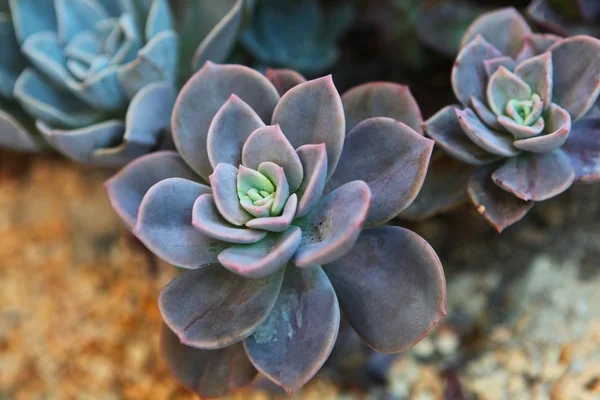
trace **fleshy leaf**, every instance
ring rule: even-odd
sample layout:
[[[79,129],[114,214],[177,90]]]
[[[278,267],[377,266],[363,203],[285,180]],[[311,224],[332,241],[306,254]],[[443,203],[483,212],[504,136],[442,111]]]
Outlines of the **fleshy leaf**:
[[[242,165],[248,168],[256,170],[261,163],[269,161],[283,168],[289,185],[290,191],[293,192],[300,186],[303,178],[303,172],[302,165],[299,158],[294,149],[278,125],[261,127],[256,130],[249,136],[244,145],[242,151]]]
[[[484,102],[488,78],[484,63],[487,60],[502,57],[502,53],[480,36],[478,37],[461,50],[456,59],[453,66],[451,79],[453,90],[458,100],[466,107],[469,103],[472,96]]]
[[[494,155],[505,157],[512,157],[518,154],[519,150],[513,147],[509,135],[493,131],[484,124],[481,121],[471,109],[466,108],[465,110],[454,109],[461,127],[466,135],[478,146]]]
[[[545,120],[542,118],[538,118],[536,122],[530,126],[524,125],[519,123],[510,118],[503,115],[497,118],[500,125],[509,132],[517,139],[526,139],[540,134],[544,130],[545,126]],[[520,147],[516,145],[516,141],[512,144],[519,149]]]
[[[594,104],[600,92],[600,40],[587,36],[575,36],[562,40],[548,49],[552,53],[553,75],[553,102],[567,110],[571,116],[573,123],[581,118]]]
[[[257,371],[247,357],[242,343],[238,343],[223,349],[215,350],[201,350],[181,344],[178,337],[165,325],[162,326],[160,342],[161,354],[169,370],[180,383],[204,398],[212,398],[221,397],[241,387],[248,385],[256,377]]]
[[[222,106],[215,116],[210,125],[207,138],[208,157],[213,167],[220,163],[227,163],[235,166],[242,163],[242,152],[243,146],[250,134],[259,128],[265,126],[255,111],[236,95],[232,94],[228,101]]]
[[[129,98],[133,98],[145,85],[155,82],[165,81],[175,85],[175,80],[178,68],[177,50],[178,46],[178,39],[176,33],[172,31],[164,31],[153,37],[137,54],[136,59],[127,64],[120,67],[118,73],[118,79],[124,91]]]
[[[290,90],[282,97],[273,114],[273,123],[280,125],[282,130],[293,147],[297,148],[303,145],[325,143],[328,156],[328,178],[336,168],[344,144],[345,128],[344,111],[340,97],[335,87],[331,75],[300,84]],[[290,181],[290,187],[294,186]]]
[[[84,104],[69,92],[60,90],[52,86],[32,69],[26,69],[20,76],[15,84],[14,95],[26,111],[36,119],[40,119],[51,125],[64,128],[75,128],[83,126],[88,126],[100,120],[102,116],[100,112]]]
[[[279,98],[277,91],[269,81],[261,74],[247,67],[236,65],[219,65],[207,62],[204,67],[189,80],[179,94],[172,119],[173,136],[178,150],[191,167],[204,178],[208,177],[213,169],[209,160],[206,143],[210,124],[222,105],[230,98],[231,94],[236,94],[255,111],[262,121],[269,121]]]
[[[302,242],[295,255],[294,260],[295,265],[299,267],[310,267],[324,264],[335,260],[347,253],[353,246],[367,217],[371,199],[371,195],[368,185],[361,181],[353,181],[339,187],[323,198],[313,210],[303,218],[295,220],[294,224],[302,228]]]
[[[67,82],[72,80],[71,75],[67,70],[66,63],[67,62],[63,48],[55,32],[47,31],[32,34],[21,46],[22,53],[27,57],[28,61],[55,84],[62,89],[66,88]]]
[[[236,0],[232,8],[219,21],[204,38],[194,53],[192,64],[194,72],[198,70],[208,61],[217,62],[224,62],[234,46],[236,37],[241,24],[244,11],[244,0]],[[209,7],[214,7],[212,1]]]
[[[544,104],[544,110],[548,109],[552,101],[553,67],[551,53],[547,52],[527,60],[520,64],[515,71],[515,75],[522,79],[531,89],[533,93],[538,94]]]
[[[409,207],[400,213],[399,217],[410,220],[417,221],[422,221],[436,214],[450,209],[467,201],[468,198],[466,190],[467,184],[473,172],[477,170],[476,166],[469,165],[450,157],[443,153],[436,153],[431,159],[425,180],[421,189],[416,198]]]
[[[290,195],[289,185],[283,168],[272,162],[263,162],[258,166],[258,171],[273,183],[276,187],[271,211],[271,215],[279,215],[282,211]],[[294,214],[297,208],[294,205]],[[297,204],[297,197],[296,202]]]
[[[209,178],[211,185],[215,203],[220,213],[226,221],[236,226],[242,226],[253,217],[240,206],[237,187],[238,182],[238,169],[231,165],[224,163],[220,163],[215,168],[213,173]]]
[[[560,150],[545,153],[524,153],[509,160],[492,174],[492,178],[498,186],[523,200],[543,201],[553,197],[563,192],[570,187],[575,178],[575,173],[566,154]]]
[[[326,193],[350,181],[361,180],[367,183],[371,192],[371,204],[368,216],[365,222],[366,227],[378,225],[388,221],[396,216],[415,199],[424,182],[434,144],[432,140],[423,137],[406,125],[390,118],[376,117],[364,121],[357,125],[347,136],[338,167],[326,186]]]
[[[423,134],[421,126],[423,122],[422,116],[418,105],[407,86],[384,82],[376,82],[374,83],[368,83],[357,86],[345,92],[341,97],[344,108],[346,123],[346,133],[348,133],[356,126],[364,120],[375,117],[386,117],[394,119],[407,125],[418,133]]]
[[[30,36],[38,32],[51,31],[58,32],[57,19],[54,1],[26,0],[9,0],[9,7],[14,25],[16,35],[18,40],[22,43]]]
[[[504,114],[508,103],[511,100],[529,100],[533,94],[531,88],[515,74],[509,71],[505,67],[500,67],[490,79],[487,89],[487,98],[489,106],[494,113],[499,116]]]
[[[96,1],[84,0],[54,0],[55,7],[58,26],[58,32],[61,43],[67,43],[77,34],[93,27],[100,21],[107,19],[108,16],[103,8]]]
[[[180,274],[162,289],[159,299],[159,308],[165,323],[179,338],[182,344],[202,349],[221,349],[243,340],[255,331],[267,318],[275,303],[283,280],[283,269],[261,279],[250,279],[234,274],[216,263],[208,266]]]
[[[280,294],[267,320],[250,336],[243,343],[249,357],[254,366],[271,380],[285,389],[288,394],[293,394],[314,376],[325,362],[332,350],[337,336],[340,322],[340,313],[337,298],[329,280],[321,268],[301,269],[290,266],[286,271]]]
[[[445,313],[446,301],[446,289],[444,273],[438,257],[428,243],[415,233],[400,227],[388,226],[364,230],[351,251],[340,259],[323,267],[335,290],[342,308],[352,326],[365,342],[376,351],[387,353],[400,352],[410,347],[427,335]]]
[[[111,203],[116,212],[129,228],[133,229],[136,223],[140,204],[147,191],[153,186],[164,179],[176,177],[192,180],[197,178],[196,174],[191,170],[180,156],[175,151],[161,151],[138,158],[129,164],[118,173],[105,182],[105,186]]]
[[[517,64],[512,57],[505,56],[495,58],[484,61],[484,66],[486,70],[488,77],[490,77],[501,67],[503,67],[510,71],[514,71]]]
[[[0,95],[5,98],[10,99],[13,97],[13,90],[16,81],[21,72],[26,68],[27,61],[21,53],[20,47],[15,35],[14,26],[8,14],[4,12],[0,12],[0,39],[2,46],[0,49]]]
[[[288,91],[299,84],[306,82],[306,79],[302,75],[297,72],[290,69],[278,69],[266,68],[265,75],[271,82],[276,88],[280,96],[282,96]]]
[[[600,119],[584,119],[573,125],[571,131],[565,144],[562,148],[568,156],[575,171],[577,181],[585,183],[593,183],[600,180]]]
[[[205,235],[194,228],[192,224],[192,211],[195,200],[201,195],[210,193],[210,187],[188,180],[180,178],[169,178],[159,182],[150,188],[140,204],[137,222],[133,232],[152,252],[165,261],[179,267],[191,269],[215,262],[217,258],[218,253],[228,246],[225,244]]]
[[[42,145],[39,140],[35,140],[36,133],[32,132],[28,126],[24,124],[13,114],[0,109],[0,147],[9,148],[21,151],[32,152],[38,151],[42,149]]]
[[[192,221],[192,225],[201,232],[211,237],[228,243],[245,244],[255,243],[263,239],[267,234],[267,232],[237,227],[231,225],[221,217],[215,204],[212,195],[204,194],[197,198],[193,206]]]
[[[522,150],[538,153],[548,152],[556,149],[562,146],[566,141],[571,130],[571,119],[568,112],[556,104],[552,103],[545,120],[547,133],[543,135],[531,138],[518,140],[513,143],[514,146]]]
[[[463,47],[480,35],[503,53],[514,58],[521,49],[524,39],[532,33],[526,21],[516,9],[512,7],[508,7],[484,13],[476,19],[471,25],[463,37],[461,46]]]
[[[468,164],[475,165],[483,165],[495,161],[499,157],[487,152],[473,143],[465,134],[458,120],[455,106],[446,106],[426,121],[423,126],[427,136],[431,137],[446,152],[451,156]]]
[[[270,233],[262,240],[254,244],[240,245],[233,246],[219,254],[219,262],[226,268],[232,272],[245,278],[262,278],[270,275],[283,268],[293,256],[301,242],[302,234],[300,228],[293,226],[282,233]]]
[[[499,233],[509,226],[517,222],[523,218],[533,206],[534,202],[529,202],[521,200],[497,186],[493,181],[491,176],[492,168],[482,168],[474,174],[473,174],[468,184],[468,193],[471,200],[476,207],[478,213],[484,217]]]
[[[287,200],[283,209],[282,215],[275,217],[265,217],[252,219],[245,224],[248,228],[260,229],[273,232],[284,232],[290,225],[295,216],[298,204],[298,197],[294,192]]]
[[[486,104],[481,101],[475,97],[471,97],[471,107],[476,113],[479,118],[489,127],[497,131],[503,129],[502,125],[498,121],[498,116],[491,111]]]
[[[173,17],[169,6],[166,0],[153,0],[148,16],[145,27],[145,33],[146,41],[150,40],[157,35],[165,31],[173,30],[174,25],[173,22]]]
[[[326,181],[327,167],[327,156],[325,143],[314,145],[304,145],[298,148],[296,151],[301,161],[304,173],[304,178],[296,193],[299,197],[299,202],[296,214],[296,217],[301,217],[307,214],[318,202],[322,196]]]
[[[562,37],[550,34],[531,34],[525,38],[522,48],[519,53],[516,57],[516,61],[519,63],[523,62],[530,58],[540,55],[547,51],[552,45],[562,40]]]

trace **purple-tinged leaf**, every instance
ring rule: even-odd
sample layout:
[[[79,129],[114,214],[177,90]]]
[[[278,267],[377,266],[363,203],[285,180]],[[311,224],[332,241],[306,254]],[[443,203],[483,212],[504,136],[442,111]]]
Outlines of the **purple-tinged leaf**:
[[[527,6],[527,13],[530,19],[538,26],[548,31],[564,36],[569,35],[565,26],[568,22],[567,19],[551,6],[548,0],[534,0]]]
[[[314,145],[304,145],[298,148],[296,151],[301,161],[304,173],[304,178],[296,193],[299,197],[299,202],[295,217],[301,217],[307,214],[319,201],[322,195],[326,183],[327,165],[327,156],[325,143]]]
[[[544,110],[548,109],[552,101],[553,67],[551,53],[547,52],[529,59],[519,64],[515,70],[515,75],[522,79],[531,89],[533,93],[535,93],[539,95],[544,105]]]
[[[492,174],[492,178],[498,186],[523,200],[543,201],[553,197],[567,190],[574,181],[575,173],[566,154],[560,150],[545,153],[524,153],[509,160]]]
[[[251,219],[246,225],[248,228],[259,229],[272,232],[283,232],[289,227],[296,213],[298,202],[297,196],[294,192],[287,200],[282,215],[274,217],[266,217]]]
[[[584,116],[594,104],[600,93],[600,40],[587,36],[575,36],[563,40],[553,45],[549,50],[552,54],[553,72],[553,102],[567,110],[571,116],[573,123]]]
[[[515,74],[501,66],[491,77],[487,89],[487,97],[488,103],[491,109],[495,114],[500,116],[504,114],[509,101],[514,99],[519,100],[530,100],[533,93],[529,86]]]
[[[241,226],[253,218],[250,214],[244,210],[240,204],[237,189],[238,173],[238,169],[230,164],[220,163],[215,168],[213,173],[209,178],[211,184],[214,201],[222,217],[230,223],[236,226]]]
[[[540,136],[514,141],[514,146],[522,150],[537,153],[543,153],[557,149],[565,143],[571,130],[571,119],[568,112],[556,104],[552,103],[545,119],[546,123],[546,134]]]
[[[294,257],[294,264],[299,267],[312,267],[334,261],[345,254],[351,249],[359,235],[368,214],[371,198],[371,194],[368,185],[361,181],[353,181],[339,187],[321,199],[317,206],[305,216],[293,222],[302,229],[302,242]]]
[[[500,158],[489,153],[474,144],[465,134],[459,123],[455,110],[457,106],[446,106],[426,121],[423,126],[427,136],[431,137],[446,152],[451,156],[468,164],[473,165],[482,165],[490,163]]]
[[[478,146],[494,155],[505,157],[512,157],[518,154],[519,150],[513,147],[512,142],[509,135],[493,131],[484,124],[471,109],[467,108],[464,110],[455,109],[456,115],[461,127],[466,135]]]
[[[525,20],[517,10],[511,7],[504,8],[484,13],[473,22],[463,37],[461,46],[465,47],[479,35],[480,35],[504,54],[514,58],[518,53],[525,38],[532,33],[531,29]]]
[[[260,164],[264,162],[271,162],[283,168],[291,192],[294,192],[301,184],[303,177],[303,171],[301,162],[294,149],[282,131],[279,125],[272,125],[263,127],[256,130],[249,136],[244,145],[242,151],[242,165],[251,169],[257,170]],[[289,130],[295,130],[290,126]]]
[[[476,166],[468,165],[449,156],[442,152],[437,152],[432,158],[422,187],[418,195],[409,207],[400,213],[399,217],[409,220],[416,221],[422,221],[434,215],[451,209],[467,201],[468,198],[466,190],[467,184],[472,174],[477,170]]]
[[[251,107],[263,121],[269,121],[279,98],[277,91],[263,75],[247,67],[236,65],[218,65],[207,61],[204,67],[191,78],[182,89],[177,99],[173,112],[172,123],[173,135],[177,148],[189,165],[206,180],[212,171],[212,166],[208,157],[207,140],[210,125],[214,117],[225,102],[230,98],[231,94],[235,94]]]
[[[487,126],[496,131],[502,130],[502,125],[498,121],[498,116],[491,111],[485,103],[479,100],[475,97],[471,97],[471,108],[475,111],[477,115]]]
[[[345,133],[345,123],[343,106],[339,95],[333,83],[332,76],[328,76],[300,84],[290,90],[282,97],[273,114],[272,122],[279,125],[294,149],[306,144],[316,144],[325,143],[328,157],[328,178],[332,174],[336,167],[343,148]],[[290,187],[295,186],[290,183]]]
[[[592,183],[600,181],[600,119],[584,119],[573,125],[567,140],[563,147],[563,149],[568,156],[575,171],[577,181],[584,183]]]
[[[273,183],[276,189],[274,194],[273,203],[271,210],[271,215],[279,215],[283,210],[290,195],[290,191],[288,182],[283,168],[272,162],[267,161],[260,164],[257,171],[263,175]],[[294,206],[294,214],[296,211],[296,206]]]
[[[105,182],[105,187],[112,206],[119,216],[129,228],[133,229],[136,224],[140,205],[144,196],[152,186],[165,179],[177,177],[189,180],[197,179],[197,175],[191,170],[180,156],[175,151],[162,151],[143,156],[130,163],[118,173]]]
[[[550,34],[531,34],[525,38],[522,48],[516,58],[517,63],[521,63],[533,57],[540,55],[544,53],[555,43],[562,40],[562,37]]]
[[[524,125],[519,123],[510,118],[503,115],[498,117],[498,121],[501,126],[513,135],[517,139],[527,139],[540,134],[544,130],[545,126],[545,122],[544,118],[538,118],[536,122],[530,126]],[[520,147],[516,145],[516,141],[512,144],[519,149]]]
[[[491,174],[494,169],[486,167],[477,171],[471,178],[468,183],[468,195],[475,206],[478,213],[484,217],[499,233],[509,226],[521,220],[533,206],[535,202],[529,201],[524,201],[497,186],[492,179]]]
[[[513,58],[506,56],[495,58],[484,61],[484,67],[489,78],[501,67],[503,67],[512,72],[515,70],[517,64]]]
[[[306,80],[302,75],[297,72],[290,69],[278,69],[266,68],[265,75],[270,82],[274,85],[278,92],[281,97],[288,91],[294,87],[302,83],[306,82]]]
[[[225,163],[236,166],[242,163],[242,150],[245,142],[252,132],[265,125],[260,118],[252,108],[237,96],[233,93],[229,99],[219,110],[212,121],[209,128],[207,140],[208,157],[213,168],[220,163]]]
[[[242,245],[236,245],[220,253],[218,258],[220,263],[226,268],[232,272],[245,278],[251,278],[256,279],[268,276],[283,268],[293,256],[301,242],[302,234],[300,228],[293,226],[284,232],[280,233],[270,233],[262,240],[254,244]]]
[[[504,56],[502,53],[480,36],[477,36],[474,40],[461,50],[454,63],[451,80],[454,93],[458,100],[465,106],[469,104],[471,97],[475,97],[481,101],[485,101],[485,92],[487,85],[488,77],[484,63],[485,60],[493,59]]]
[[[284,268],[262,279],[248,279],[230,272],[217,263],[199,269],[188,271],[179,275],[163,288],[159,297],[159,308],[165,323],[178,337],[183,344],[201,349],[221,349],[243,340],[255,331],[267,318],[276,301],[284,275]]]
[[[238,343],[223,349],[215,350],[206,350],[198,349],[181,344],[178,337],[164,324],[161,331],[160,344],[161,354],[171,374],[183,385],[203,398],[215,398],[224,396],[233,391],[249,384],[253,381],[258,372],[247,357],[242,343]]]
[[[421,126],[423,122],[421,112],[417,103],[412,95],[408,86],[385,82],[375,82],[373,83],[368,83],[357,86],[345,92],[341,97],[344,108],[346,123],[346,133],[348,133],[364,120],[375,117],[386,117],[394,119],[407,125],[419,134],[423,134]]]
[[[210,187],[188,180],[180,178],[168,178],[159,182],[150,188],[140,204],[137,222],[133,232],[153,253],[163,260],[178,267],[191,269],[215,262],[219,253],[229,246],[196,230],[192,224],[192,211],[195,200],[201,195],[210,193]]]
[[[371,192],[371,204],[365,227],[375,226],[393,219],[415,199],[424,182],[433,148],[434,141],[423,137],[406,125],[391,118],[375,117],[366,120],[357,125],[347,136],[338,167],[326,186],[325,193],[329,193],[334,189],[350,181],[359,180],[366,182]]]
[[[221,217],[215,204],[212,195],[208,194],[202,194],[194,203],[192,215],[192,225],[201,232],[211,237],[228,243],[247,244],[258,242],[266,236],[267,232],[258,230],[242,228],[231,225]]]
[[[353,328],[370,347],[382,353],[393,353],[402,351],[410,347],[425,337],[442,317],[446,315],[446,287],[443,269],[435,252],[425,240],[416,234],[406,229],[393,226],[364,229],[352,250],[340,259],[323,267],[335,290],[341,306]]]
[[[316,374],[329,356],[335,343],[340,323],[340,314],[338,302],[332,286],[321,267],[302,269],[290,266],[286,272],[279,297],[268,318],[252,335],[245,339],[244,346],[249,359],[259,371],[284,389],[290,395],[297,391]]]

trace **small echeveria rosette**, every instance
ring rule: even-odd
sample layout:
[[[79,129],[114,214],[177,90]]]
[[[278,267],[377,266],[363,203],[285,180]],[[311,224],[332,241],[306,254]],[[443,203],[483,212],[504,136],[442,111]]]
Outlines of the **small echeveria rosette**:
[[[406,88],[392,84],[363,85],[340,97],[330,76],[310,81],[291,70],[267,70],[266,77],[245,66],[207,63],[184,87],[177,99],[172,121],[173,135],[179,152],[158,152],[138,158],[105,184],[113,206],[135,235],[155,254],[173,265],[188,269],[168,284],[160,295],[159,306],[166,325],[162,339],[163,355],[176,378],[202,396],[217,397],[252,381],[258,370],[291,394],[301,387],[320,369],[333,348],[339,328],[341,307],[349,322],[368,345],[381,352],[398,352],[411,346],[427,334],[445,313],[445,280],[438,256],[420,236],[400,227],[378,226],[393,218],[415,198],[425,178],[433,143],[408,125],[382,114],[404,118],[419,129],[420,115],[415,103],[399,105],[390,99],[412,98]]]
[[[600,2],[596,0],[532,0],[527,9],[527,13],[532,22],[542,30],[565,36],[570,35],[585,34],[597,37],[600,37]]]
[[[170,118],[176,95],[175,86],[179,69],[180,38],[167,0],[9,0],[0,11],[0,39],[3,55],[0,59],[0,123],[4,128],[0,134],[0,146],[23,150],[36,151],[48,145],[71,159],[81,162],[111,166],[124,164],[169,142]],[[227,39],[222,32],[238,31],[240,17],[233,21],[229,19],[213,29],[203,42],[196,36],[197,60],[220,55],[212,41],[223,39],[223,48],[230,49],[235,35]],[[238,0],[231,13],[241,14],[242,0]]]
[[[534,202],[549,199],[568,189],[574,181],[591,181],[600,169],[600,131],[594,130],[595,120],[580,120],[594,104],[600,91],[600,40],[587,36],[577,36],[565,39],[549,34],[533,34],[526,22],[516,10],[508,8],[481,15],[470,27],[463,38],[462,49],[455,62],[452,73],[453,91],[463,106],[446,106],[423,124],[426,134],[435,140],[444,153],[434,157],[422,194],[403,215],[409,218],[423,218],[465,200],[468,195],[480,213],[499,231],[521,219],[531,208]]]

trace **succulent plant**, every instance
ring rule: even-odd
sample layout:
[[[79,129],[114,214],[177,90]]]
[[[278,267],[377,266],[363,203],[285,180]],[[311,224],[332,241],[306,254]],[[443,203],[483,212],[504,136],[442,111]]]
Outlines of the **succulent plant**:
[[[203,396],[218,396],[249,382],[258,370],[290,393],[296,391],[316,373],[327,358],[337,337],[341,306],[349,322],[367,344],[381,352],[399,352],[421,339],[445,313],[445,281],[440,262],[433,250],[420,236],[397,226],[378,226],[393,218],[415,198],[425,177],[433,143],[409,126],[419,129],[420,112],[405,86],[381,83],[359,86],[340,97],[330,76],[309,81],[291,70],[267,70],[266,76],[244,66],[207,63],[184,87],[178,97],[172,119],[173,136],[179,153],[166,151],[146,155],[132,162],[105,184],[114,208],[134,234],[157,256],[178,267],[190,269],[174,279],[162,290],[158,304],[167,327],[162,338],[166,362],[180,381]]]
[[[600,3],[596,0],[532,0],[527,9],[528,15],[535,24],[542,30],[565,36],[585,34],[597,37],[600,37]]]
[[[354,14],[352,6],[347,3],[326,11],[319,3],[319,0],[258,0],[251,21],[241,37],[241,43],[256,59],[258,63],[257,67],[276,67],[289,68],[307,74],[316,74],[330,67],[339,57],[338,42],[349,26]]]
[[[452,78],[454,93],[463,106],[446,106],[423,124],[426,134],[435,140],[447,155],[477,168],[465,167],[465,173],[458,175],[459,167],[444,156],[434,158],[421,198],[404,215],[415,218],[429,215],[463,199],[467,192],[479,212],[499,231],[521,219],[531,208],[534,202],[549,199],[568,189],[574,181],[594,181],[600,166],[600,149],[599,132],[592,128],[595,120],[580,120],[593,105],[600,91],[600,40],[587,36],[577,36],[565,39],[549,34],[533,34],[523,17],[511,7],[481,15],[463,36],[462,49],[453,65]],[[448,180],[450,170],[455,170],[454,180]]]
[[[0,135],[0,145],[25,150],[37,150],[47,144],[70,158],[81,162],[108,165],[121,165],[160,146],[168,137],[170,118],[176,94],[174,87],[177,79],[179,56],[179,38],[167,0],[4,0],[0,17],[0,39],[4,53],[0,61],[1,103],[0,123],[5,127]],[[201,44],[201,37],[196,37],[196,47],[200,44],[196,58],[197,63],[222,54],[213,41],[220,40],[219,46],[230,48],[240,20],[233,17],[242,11],[242,0],[238,0],[228,16]]]

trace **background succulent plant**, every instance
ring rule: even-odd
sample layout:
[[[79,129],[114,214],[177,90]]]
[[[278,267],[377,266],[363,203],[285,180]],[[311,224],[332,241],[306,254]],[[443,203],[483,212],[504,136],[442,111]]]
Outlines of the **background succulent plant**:
[[[420,340],[444,314],[445,282],[440,262],[432,249],[420,236],[400,227],[375,227],[393,218],[415,198],[424,180],[433,143],[407,125],[419,126],[420,114],[408,90],[398,85],[381,83],[359,87],[340,97],[330,76],[309,81],[291,70],[268,70],[265,76],[244,66],[207,64],[185,85],[178,98],[172,120],[174,138],[179,152],[157,152],[137,159],[106,183],[112,205],[137,237],[154,253],[169,263],[189,269],[165,286],[158,302],[167,327],[163,336],[163,349],[167,362],[179,380],[202,395],[215,396],[248,382],[258,370],[291,393],[297,390],[315,374],[330,354],[338,331],[341,305],[350,323],[368,345],[381,352],[399,352]],[[222,365],[218,378],[211,365]],[[404,98],[413,102],[399,105]]]
[[[167,0],[13,0],[3,3],[0,33],[4,55],[0,61],[2,76],[2,123],[13,128],[2,130],[0,145],[26,150],[38,149],[44,141],[69,158],[82,162],[106,165],[121,165],[156,148],[167,136],[171,111],[175,100],[179,58],[179,38]],[[214,28],[202,44],[201,37],[195,37],[195,46],[199,46],[195,59],[204,62],[206,58],[224,57],[222,48],[229,50],[240,22],[235,16],[242,13],[242,0],[238,0],[222,24]],[[29,122],[17,123],[16,119],[26,115],[35,121],[35,126],[45,141],[41,140]],[[219,50],[215,40],[222,46]]]
[[[533,34],[526,22],[516,10],[508,8],[481,15],[463,36],[462,49],[455,62],[452,75],[454,93],[464,108],[448,105],[424,123],[426,134],[433,138],[447,155],[470,165],[480,167],[472,174],[456,175],[452,184],[440,177],[448,174],[450,161],[441,156],[435,158],[425,186],[425,192],[438,195],[423,197],[406,213],[408,217],[423,216],[450,206],[455,200],[463,199],[468,178],[468,194],[480,213],[500,231],[523,217],[536,201],[546,200],[563,192],[576,180],[594,180],[599,161],[597,139],[599,132],[594,130],[595,120],[580,120],[593,105],[600,91],[600,41],[587,35],[565,39],[552,35]]]
[[[564,36],[571,35],[585,34],[600,37],[600,3],[595,0],[532,0],[527,9],[528,15],[531,19],[540,29]]]
[[[339,58],[338,42],[349,26],[354,16],[353,8],[349,2],[334,6],[327,10],[316,0],[258,0],[249,24],[242,36],[241,43],[256,59],[258,68],[271,67],[278,67],[289,68],[305,74],[314,75],[330,67]]]

